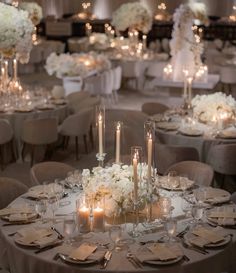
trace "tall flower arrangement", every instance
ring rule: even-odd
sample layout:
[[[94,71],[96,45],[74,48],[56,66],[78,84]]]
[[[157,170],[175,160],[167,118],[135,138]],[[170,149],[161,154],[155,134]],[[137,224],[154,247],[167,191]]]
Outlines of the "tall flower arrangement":
[[[139,30],[137,31],[142,31],[143,33],[147,33],[150,31],[152,24],[152,17],[147,8],[142,5],[142,4],[138,2],[133,2],[135,3],[127,3],[120,6],[113,14],[112,18],[112,22],[111,24],[119,31],[124,31],[129,28]]]
[[[39,24],[43,17],[42,8],[42,7],[35,2],[22,2],[19,4],[19,8],[28,12],[30,18],[32,22],[35,26]]]
[[[0,28],[0,54],[5,57],[12,57],[15,53],[17,59],[22,63],[27,63],[29,59],[29,55],[32,47],[32,43],[31,38],[34,26],[31,21],[28,17],[28,12],[18,9],[13,6],[7,5],[3,3],[0,3],[0,23],[1,21]]]
[[[192,76],[197,72],[202,64],[201,57],[203,50],[203,45],[198,37],[195,36],[192,28],[194,20],[197,19],[205,23],[207,20],[206,9],[204,3],[197,3],[191,2],[187,4],[181,4],[175,12],[173,16],[174,24],[172,35],[172,38],[170,42],[171,55],[172,57],[171,61],[173,69],[173,80],[183,80],[183,69],[187,69],[189,71],[189,75]]]

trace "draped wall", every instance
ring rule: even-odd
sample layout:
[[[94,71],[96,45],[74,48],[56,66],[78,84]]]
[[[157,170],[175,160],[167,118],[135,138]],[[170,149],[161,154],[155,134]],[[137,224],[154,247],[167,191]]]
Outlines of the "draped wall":
[[[87,1],[77,0],[35,0],[43,6],[45,16],[50,15],[56,15],[57,17],[61,17],[61,15],[69,13],[75,13],[81,10],[81,3]],[[138,1],[139,0],[128,0],[130,1],[122,0],[92,0],[90,1],[93,5],[93,11],[99,19],[107,18],[111,17],[112,12],[122,3]],[[236,0],[203,0],[200,2],[205,2],[208,8],[208,14],[210,15],[225,16],[230,14],[232,10],[233,5]],[[175,9],[181,3],[186,1],[183,0],[166,0],[164,1],[167,5],[168,9],[171,14]],[[162,2],[161,0],[140,0],[140,2],[144,3],[152,12],[156,11],[158,3]],[[31,0],[25,0],[28,1],[33,1]],[[193,1],[199,1],[195,0]]]

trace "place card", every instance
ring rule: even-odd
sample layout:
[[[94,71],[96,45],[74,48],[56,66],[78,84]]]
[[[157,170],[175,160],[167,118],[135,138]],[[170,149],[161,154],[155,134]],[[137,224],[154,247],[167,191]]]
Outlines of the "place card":
[[[83,261],[87,259],[97,248],[97,246],[95,245],[90,245],[85,243],[83,244],[79,247],[71,252],[70,254],[70,258],[71,258]]]

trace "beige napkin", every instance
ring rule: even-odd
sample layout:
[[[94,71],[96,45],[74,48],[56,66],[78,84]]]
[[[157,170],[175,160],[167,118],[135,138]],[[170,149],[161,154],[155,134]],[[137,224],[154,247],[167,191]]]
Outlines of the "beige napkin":
[[[97,247],[96,245],[92,245],[85,243],[83,243],[83,244],[79,246],[79,247],[75,249],[70,253],[69,257],[77,260],[84,261],[97,249]]]
[[[27,214],[23,213],[25,214],[20,213],[18,214],[11,214],[9,217],[9,221],[12,222],[27,221],[29,219]]]
[[[208,217],[212,219],[212,220],[216,222],[220,225],[235,225],[236,219],[236,212],[235,212],[233,207],[228,206],[224,206],[216,210],[213,210],[210,212]]]
[[[216,243],[220,242],[224,240],[224,235],[221,230],[217,228],[213,228],[197,227],[192,232],[192,234],[196,235],[198,237],[190,237],[189,239],[190,243],[194,244],[201,247],[210,243]]]
[[[5,208],[0,210],[0,217],[3,216],[5,216],[13,214],[28,213],[32,213],[32,211],[29,207],[25,206],[18,206],[20,207],[15,208],[17,207],[11,207]]]
[[[148,246],[146,251],[139,252],[138,250],[135,254],[135,256],[141,261],[139,262],[150,261],[160,260],[162,261],[171,260],[177,258],[182,255],[182,252],[179,246],[180,245],[175,244],[173,245],[169,245],[158,243]]]
[[[16,232],[22,237],[18,238],[19,241],[25,244],[29,244],[33,243],[37,244],[41,246],[47,244],[52,241],[55,240],[55,237],[51,236],[53,233],[53,231],[49,229],[41,229],[33,228],[34,227],[30,228],[22,229]]]
[[[229,197],[229,193],[225,191],[220,189],[208,188],[206,190],[206,200],[212,202],[220,202],[227,201],[227,200]]]

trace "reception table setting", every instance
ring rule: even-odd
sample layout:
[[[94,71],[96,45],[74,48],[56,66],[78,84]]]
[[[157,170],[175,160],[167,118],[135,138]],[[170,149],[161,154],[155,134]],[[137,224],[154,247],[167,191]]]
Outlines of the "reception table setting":
[[[144,150],[138,146],[131,147],[130,165],[121,164],[121,158],[123,130],[121,121],[114,129],[115,137],[115,152],[114,163],[105,165],[106,152],[105,147],[105,112],[103,107],[97,107],[96,115],[97,133],[97,154],[98,168],[71,171],[65,179],[58,179],[34,186],[6,207],[0,210],[0,219],[1,261],[14,272],[41,272],[47,270],[54,272],[75,272],[79,270],[83,272],[95,272],[103,270],[110,272],[128,272],[135,271],[150,272],[154,271],[167,272],[208,272],[212,270],[219,272],[226,270],[233,272],[234,263],[236,207],[230,200],[231,194],[221,189],[202,186],[191,180],[183,174],[170,172],[164,176],[158,175],[154,167],[154,150],[155,132],[154,123],[149,121],[145,122],[144,127],[146,146]]]

